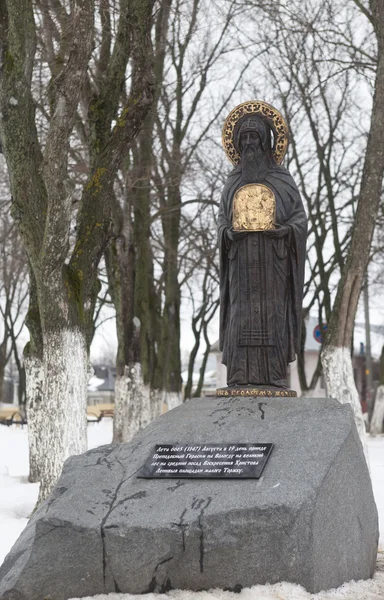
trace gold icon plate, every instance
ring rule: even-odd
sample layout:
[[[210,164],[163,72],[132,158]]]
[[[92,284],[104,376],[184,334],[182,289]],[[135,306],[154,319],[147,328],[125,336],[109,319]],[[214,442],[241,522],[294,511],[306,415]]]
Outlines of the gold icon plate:
[[[271,189],[261,184],[247,184],[236,191],[233,202],[233,229],[237,231],[260,231],[275,229],[276,211],[276,202],[274,194]]]

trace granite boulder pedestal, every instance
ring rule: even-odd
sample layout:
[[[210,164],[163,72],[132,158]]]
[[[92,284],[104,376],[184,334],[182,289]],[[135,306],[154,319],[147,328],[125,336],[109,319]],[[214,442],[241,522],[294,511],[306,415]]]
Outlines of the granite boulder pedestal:
[[[179,589],[202,590],[213,588],[236,590],[253,585],[286,581],[301,584],[312,593],[339,586],[345,581],[372,578],[377,558],[378,520],[369,474],[350,407],[331,399],[280,398],[207,398],[193,400],[160,417],[128,444],[103,446],[68,460],[58,483],[50,497],[35,513],[0,569],[0,599],[5,600],[57,600],[113,592],[143,593]],[[156,443],[220,443],[274,443],[274,448],[260,480],[138,479],[137,474]]]

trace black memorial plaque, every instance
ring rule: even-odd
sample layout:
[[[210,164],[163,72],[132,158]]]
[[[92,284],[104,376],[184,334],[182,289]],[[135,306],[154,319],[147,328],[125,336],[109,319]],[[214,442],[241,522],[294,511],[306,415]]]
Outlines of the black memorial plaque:
[[[222,478],[226,479],[241,478],[260,478],[273,448],[273,443],[235,443],[231,444],[159,444],[155,446],[147,460],[137,476],[141,478]]]

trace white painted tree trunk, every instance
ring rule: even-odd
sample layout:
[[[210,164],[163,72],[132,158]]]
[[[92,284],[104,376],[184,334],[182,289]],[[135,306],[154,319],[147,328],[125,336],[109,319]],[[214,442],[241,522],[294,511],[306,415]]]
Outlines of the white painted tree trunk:
[[[131,366],[125,366],[123,375],[117,377],[115,384],[115,401],[114,434],[113,439],[117,442],[127,442],[131,441],[135,434],[149,424],[152,419],[150,397],[150,387],[143,380],[141,367],[140,363],[136,363]]]
[[[182,403],[182,396],[180,392],[166,392],[165,390],[164,395],[164,402],[166,403],[167,407],[168,410],[172,410],[172,409],[177,407],[178,406]]]
[[[372,435],[377,435],[383,433],[384,405],[384,385],[380,385],[377,390],[375,402],[374,409],[371,422],[370,431]]]
[[[43,399],[44,413],[39,422],[39,431],[40,445],[39,452],[41,459],[41,484],[38,502],[43,501],[49,494],[59,478],[64,461],[70,456],[84,452],[87,448],[87,419],[86,414],[88,374],[88,358],[85,337],[81,331],[77,329],[54,332],[46,332],[43,336],[43,371],[44,375],[43,388]]]
[[[322,355],[322,362],[327,392],[328,396],[336,399],[341,403],[347,403],[351,404],[353,411],[357,429],[363,448],[367,464],[369,469],[369,461],[366,437],[365,423],[363,416],[359,397],[354,380],[351,353],[349,348],[332,347],[324,347]]]
[[[129,380],[128,373],[123,375],[116,375],[114,394],[114,405],[113,432],[113,442],[120,443],[124,441],[124,424],[128,419],[128,408]],[[128,371],[128,367],[125,367],[125,371]]]
[[[27,356],[24,361],[26,381],[26,406],[28,425],[29,463],[29,481],[32,483],[40,481],[40,469],[42,461],[42,450],[40,431],[43,425],[44,417],[43,387],[44,375],[43,365],[41,360],[34,356]]]
[[[151,412],[152,420],[156,419],[159,416],[163,413],[164,395],[163,390],[155,389],[151,389],[150,396]]]

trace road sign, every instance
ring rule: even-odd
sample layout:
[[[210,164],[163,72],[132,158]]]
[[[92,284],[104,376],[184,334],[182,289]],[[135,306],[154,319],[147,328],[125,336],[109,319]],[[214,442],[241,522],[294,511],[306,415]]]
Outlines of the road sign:
[[[313,334],[315,340],[321,344],[323,343],[322,335],[322,331],[325,332],[326,332],[327,328],[327,324],[323,324],[321,329],[321,327],[319,323],[314,329]]]

